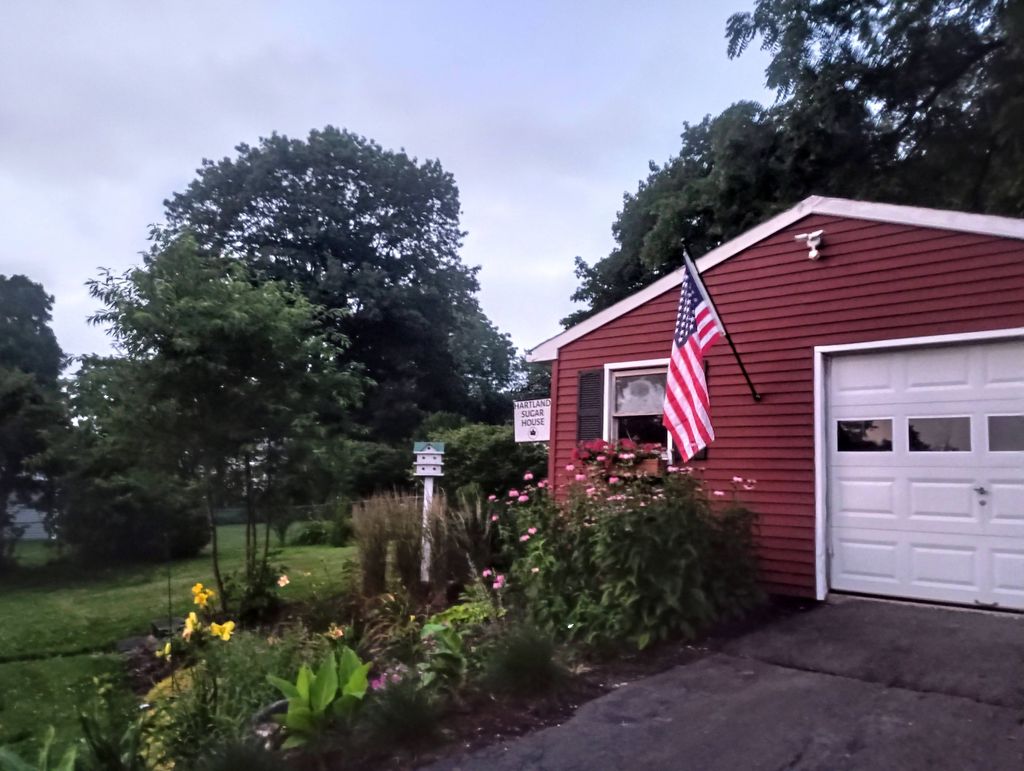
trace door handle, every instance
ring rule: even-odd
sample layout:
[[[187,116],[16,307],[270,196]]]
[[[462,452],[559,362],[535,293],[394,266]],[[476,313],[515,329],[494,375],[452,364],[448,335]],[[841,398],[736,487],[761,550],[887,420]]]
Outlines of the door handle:
[[[974,488],[973,488],[976,493],[980,495],[984,495],[988,494],[988,490],[983,486],[978,486]]]

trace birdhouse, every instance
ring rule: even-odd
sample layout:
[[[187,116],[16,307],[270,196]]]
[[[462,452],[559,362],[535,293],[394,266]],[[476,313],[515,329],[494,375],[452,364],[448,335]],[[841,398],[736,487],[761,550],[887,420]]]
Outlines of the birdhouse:
[[[444,442],[415,442],[414,446],[415,462],[415,476],[432,477],[438,477],[443,476],[444,450]]]

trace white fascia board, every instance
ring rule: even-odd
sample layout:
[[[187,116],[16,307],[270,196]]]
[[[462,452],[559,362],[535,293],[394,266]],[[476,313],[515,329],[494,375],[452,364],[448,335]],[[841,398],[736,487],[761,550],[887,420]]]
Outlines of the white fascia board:
[[[1024,219],[834,198],[811,196],[789,209],[710,251],[695,261],[698,271],[702,273],[807,216],[817,214],[980,234],[1024,240]],[[527,362],[553,361],[562,346],[585,335],[681,284],[682,267],[617,303],[537,345],[526,353]],[[793,248],[804,249],[802,244]]]

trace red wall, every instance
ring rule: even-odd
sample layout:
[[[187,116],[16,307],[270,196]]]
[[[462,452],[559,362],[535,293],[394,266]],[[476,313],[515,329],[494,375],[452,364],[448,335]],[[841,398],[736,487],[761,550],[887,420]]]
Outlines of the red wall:
[[[703,465],[710,486],[727,489],[733,475],[756,478],[757,488],[741,496],[759,515],[758,538],[763,579],[769,592],[813,596],[814,587],[813,346],[1024,326],[1024,241],[819,215],[812,215],[707,271],[702,276],[763,400],[755,404],[725,341],[720,341],[708,352],[710,397],[716,438]],[[550,476],[557,484],[566,482],[564,468],[576,443],[577,371],[601,367],[604,363],[668,357],[679,291],[675,288],[561,348],[551,374],[555,421],[550,447]],[[821,259],[815,263],[807,259],[807,248],[793,241],[793,235],[820,228],[825,230]]]

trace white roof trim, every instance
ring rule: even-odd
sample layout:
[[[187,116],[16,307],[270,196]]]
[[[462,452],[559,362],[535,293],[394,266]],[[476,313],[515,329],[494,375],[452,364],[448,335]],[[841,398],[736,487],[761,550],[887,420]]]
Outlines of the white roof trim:
[[[1024,240],[1024,219],[835,198],[811,196],[789,209],[717,247],[696,260],[697,270],[702,273],[812,213],[1012,238]],[[556,359],[560,348],[681,284],[682,272],[680,268],[574,326],[542,342],[526,353],[527,362],[550,361]],[[805,246],[793,244],[795,249],[805,249]]]

